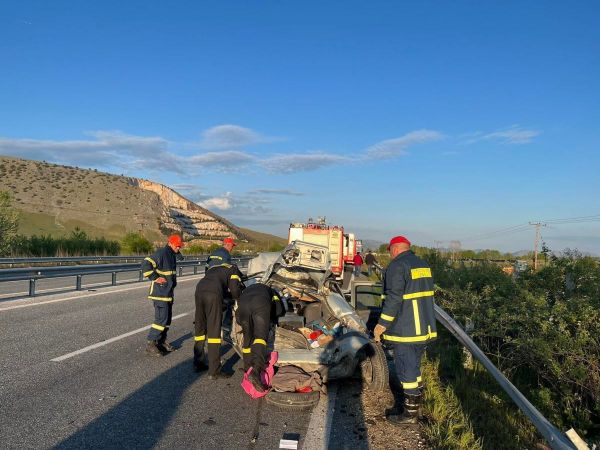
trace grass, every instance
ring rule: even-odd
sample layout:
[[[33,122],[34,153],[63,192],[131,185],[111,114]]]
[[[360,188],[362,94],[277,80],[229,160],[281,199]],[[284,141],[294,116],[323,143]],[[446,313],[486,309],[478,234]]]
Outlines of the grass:
[[[499,450],[535,448],[543,440],[531,423],[503,391],[496,382],[478,362],[466,363],[464,351],[445,330],[439,330],[440,339],[428,348],[427,357],[423,364],[423,372],[425,383],[425,414],[431,419],[424,429],[433,447],[437,449],[472,449]]]

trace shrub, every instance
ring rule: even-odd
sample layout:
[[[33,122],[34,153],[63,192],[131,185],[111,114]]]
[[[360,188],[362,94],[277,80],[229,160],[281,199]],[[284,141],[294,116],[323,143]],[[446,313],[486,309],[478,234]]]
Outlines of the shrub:
[[[151,242],[142,235],[134,232],[131,232],[126,234],[122,241],[122,246],[125,252],[136,254],[147,254],[152,252],[154,248]]]

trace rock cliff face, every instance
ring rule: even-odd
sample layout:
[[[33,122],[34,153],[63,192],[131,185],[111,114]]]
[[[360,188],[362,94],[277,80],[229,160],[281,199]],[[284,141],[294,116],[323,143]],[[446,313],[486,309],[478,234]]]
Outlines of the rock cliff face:
[[[214,239],[220,239],[229,236],[238,239],[245,239],[244,234],[239,229],[229,222],[192,202],[165,185],[144,179],[130,178],[130,184],[146,191],[154,192],[159,198],[162,205],[159,219],[161,228],[174,232],[182,232],[184,237]]]

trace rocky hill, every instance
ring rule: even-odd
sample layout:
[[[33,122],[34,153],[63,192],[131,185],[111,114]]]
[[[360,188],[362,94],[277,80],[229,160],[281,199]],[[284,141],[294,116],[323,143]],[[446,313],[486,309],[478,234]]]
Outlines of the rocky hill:
[[[15,207],[21,211],[20,233],[25,235],[38,234],[65,235],[78,226],[92,236],[102,236],[119,239],[127,232],[138,230],[154,241],[171,232],[182,232],[185,238],[208,242],[213,242],[228,236],[243,240],[254,241],[255,237],[250,230],[242,230],[223,218],[201,207],[164,185],[147,180],[121,176],[90,170],[4,156],[0,156],[0,190],[8,191],[13,195]],[[273,240],[283,240],[272,235]]]

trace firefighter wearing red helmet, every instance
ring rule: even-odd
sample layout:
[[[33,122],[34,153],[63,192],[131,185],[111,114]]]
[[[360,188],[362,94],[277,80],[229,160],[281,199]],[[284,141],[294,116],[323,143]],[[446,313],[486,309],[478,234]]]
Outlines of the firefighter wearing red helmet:
[[[386,416],[390,422],[400,424],[417,422],[419,408],[422,398],[421,388],[422,384],[420,368],[421,358],[427,344],[437,339],[436,321],[434,313],[434,283],[429,265],[410,250],[411,243],[403,236],[396,236],[390,240],[388,247],[391,259],[384,276],[384,302],[379,320],[374,330],[375,341],[379,342],[383,338],[385,342],[393,347],[396,371],[403,388],[404,398],[404,408],[394,408]]]
[[[149,332],[146,353],[151,356],[161,356],[175,349],[170,344],[166,342],[167,334],[172,318],[173,292],[177,284],[176,273],[176,263],[177,255],[183,246],[183,242],[181,236],[174,234],[169,237],[166,246],[158,250],[151,256],[145,258],[141,265],[142,274],[151,281],[148,298],[153,301],[155,316]]]

